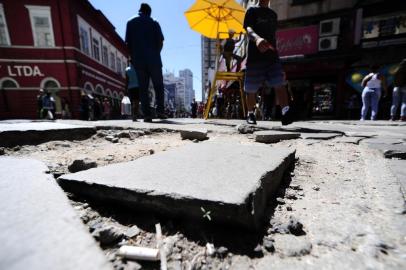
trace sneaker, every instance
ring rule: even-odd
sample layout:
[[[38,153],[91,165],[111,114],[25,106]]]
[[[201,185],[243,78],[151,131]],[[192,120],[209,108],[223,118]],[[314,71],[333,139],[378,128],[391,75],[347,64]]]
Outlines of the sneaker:
[[[293,123],[294,122],[293,119],[293,113],[291,108],[283,115],[282,116],[281,121],[283,126],[285,126]]]
[[[247,123],[250,124],[255,125],[257,124],[255,114],[253,113],[249,113],[248,117],[247,118]]]

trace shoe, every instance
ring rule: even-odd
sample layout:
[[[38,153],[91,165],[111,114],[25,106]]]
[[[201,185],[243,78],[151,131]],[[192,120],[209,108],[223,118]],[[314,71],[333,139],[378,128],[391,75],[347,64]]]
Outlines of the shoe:
[[[293,119],[293,112],[291,108],[289,108],[289,110],[283,115],[282,116],[281,121],[283,126],[285,126],[293,123],[294,122]]]
[[[151,117],[144,117],[144,121],[142,122],[147,123],[152,123],[153,122]]]
[[[247,118],[247,123],[252,125],[256,125],[257,124],[255,114],[253,113],[249,113],[248,117]]]
[[[157,115],[157,119],[158,118],[162,120],[164,120],[168,119],[168,116],[166,114],[162,113],[158,113]]]

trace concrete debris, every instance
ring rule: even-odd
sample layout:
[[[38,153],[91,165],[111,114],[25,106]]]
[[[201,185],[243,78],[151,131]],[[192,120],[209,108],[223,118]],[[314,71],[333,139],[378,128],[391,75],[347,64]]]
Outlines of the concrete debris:
[[[287,140],[296,139],[300,137],[300,133],[283,132],[275,131],[259,131],[254,133],[256,142],[265,143],[276,143],[283,140]]]
[[[258,128],[254,126],[246,124],[240,124],[239,126],[238,124],[236,128],[239,133],[244,134],[252,134],[256,131],[258,131]]]
[[[269,252],[273,252],[275,251],[274,242],[274,241],[268,238],[264,238],[263,243],[264,248]]]
[[[113,143],[117,143],[119,142],[119,138],[118,138],[114,136],[110,135],[105,137],[106,140],[111,142]]]
[[[138,235],[139,233],[140,235],[141,230],[135,225],[134,225],[128,229],[124,234],[129,238],[132,238]]]
[[[116,243],[122,239],[124,235],[121,228],[119,228],[113,225],[109,225],[101,227],[95,230],[92,234],[100,243],[102,245],[108,245]]]
[[[74,173],[86,170],[97,167],[97,163],[88,158],[80,158],[75,160],[68,166],[68,168],[69,172]]]
[[[208,131],[204,129],[197,129],[195,130],[184,130],[180,131],[181,137],[182,139],[186,140],[195,140],[202,141],[207,139]]]
[[[209,243],[207,243],[206,246],[206,254],[209,256],[213,256],[215,253],[215,248],[213,244]]]

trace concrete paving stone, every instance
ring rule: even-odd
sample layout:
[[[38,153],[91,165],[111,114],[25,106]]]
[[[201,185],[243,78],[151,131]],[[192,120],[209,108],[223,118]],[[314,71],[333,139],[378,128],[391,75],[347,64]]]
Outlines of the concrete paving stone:
[[[86,126],[73,125],[51,122],[23,122],[21,123],[0,123],[0,146],[9,147],[13,147],[17,145],[33,145],[45,142],[59,140],[57,141],[70,140],[80,140],[89,138],[96,133],[96,129],[94,127]]]
[[[301,133],[301,137],[302,139],[319,140],[328,140],[333,139],[339,136],[341,136],[341,134],[333,133]]]
[[[116,164],[68,175],[61,176],[58,180],[59,184],[67,191],[100,200],[117,202],[130,207],[145,210],[149,210],[168,215],[203,220],[209,216],[212,221],[221,223],[226,222],[252,229],[256,229],[262,225],[266,203],[278,188],[283,175],[289,166],[295,161],[295,149],[271,147],[260,145],[245,145],[229,143],[203,143],[201,144],[191,144],[150,156],[143,157],[131,162]]]
[[[368,148],[376,150],[380,153],[382,154],[382,156],[389,159],[394,158],[402,159],[406,159],[406,145],[404,144],[387,144],[381,143],[383,144],[375,143],[368,143],[366,144],[365,144]]]
[[[365,140],[365,137],[352,137],[342,136],[344,137],[339,137],[335,139],[334,138],[334,142],[341,143],[345,143],[354,144],[358,145],[364,138]]]
[[[43,163],[30,159],[20,159],[3,156],[0,160],[0,198],[1,202],[0,219],[0,241],[2,245],[0,255],[0,269],[16,270],[29,269],[33,270],[52,269],[62,270],[81,269],[113,269],[98,246],[90,235],[70,204],[64,193],[51,176],[45,173],[48,169]]]
[[[259,131],[254,133],[256,141],[262,143],[274,143],[278,142],[282,140],[287,140],[296,139],[300,137],[300,133],[281,132],[277,131]]]
[[[187,140],[198,140],[200,141],[205,140],[209,137],[207,137],[208,131],[205,129],[192,129],[190,130],[184,130],[180,131],[181,137],[182,139]]]
[[[396,145],[404,143],[404,141],[400,138],[368,138],[370,139],[366,139],[361,143],[366,144],[373,144],[390,145]]]

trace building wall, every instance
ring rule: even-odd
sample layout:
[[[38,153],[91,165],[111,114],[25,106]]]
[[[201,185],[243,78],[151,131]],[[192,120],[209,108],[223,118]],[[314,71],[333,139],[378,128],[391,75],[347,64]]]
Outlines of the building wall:
[[[209,69],[214,69],[215,67],[216,55],[216,41],[214,40],[203,37],[201,38],[202,68],[202,100],[204,101],[206,98],[206,92],[209,82],[209,77],[208,73]]]

